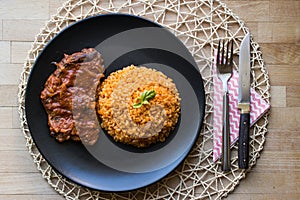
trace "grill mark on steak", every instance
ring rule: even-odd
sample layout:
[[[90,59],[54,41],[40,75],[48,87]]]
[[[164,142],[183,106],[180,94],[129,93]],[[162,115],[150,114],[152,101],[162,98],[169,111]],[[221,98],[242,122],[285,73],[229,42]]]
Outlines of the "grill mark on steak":
[[[48,78],[41,93],[40,97],[44,107],[48,115],[48,124],[50,128],[50,134],[56,138],[60,142],[68,140],[81,141],[86,144],[92,145],[98,140],[99,130],[97,127],[99,127],[95,112],[95,108],[96,90],[100,80],[104,75],[103,59],[100,53],[93,48],[88,48],[70,55],[64,54],[64,58],[59,63],[54,63],[57,68]]]

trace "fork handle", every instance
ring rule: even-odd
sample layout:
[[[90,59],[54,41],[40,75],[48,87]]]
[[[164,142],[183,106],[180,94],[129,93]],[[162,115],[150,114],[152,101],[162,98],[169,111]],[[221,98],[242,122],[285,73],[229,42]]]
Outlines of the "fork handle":
[[[230,171],[231,160],[230,151],[230,133],[229,114],[229,103],[228,92],[226,91],[223,97],[223,120],[222,139],[222,169],[225,173],[226,172]]]

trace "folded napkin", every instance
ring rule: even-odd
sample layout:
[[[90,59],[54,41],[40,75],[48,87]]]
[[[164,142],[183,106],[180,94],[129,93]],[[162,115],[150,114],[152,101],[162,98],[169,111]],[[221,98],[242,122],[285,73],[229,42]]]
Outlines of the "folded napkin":
[[[217,161],[221,157],[222,151],[222,124],[223,102],[223,94],[224,92],[221,80],[217,77],[216,62],[216,55],[215,57],[213,69],[213,75],[214,93],[213,98],[214,102],[213,129],[214,138],[213,143],[213,162]],[[238,108],[238,72],[234,70],[232,76],[228,83],[229,103],[230,132],[230,136],[231,144],[232,145],[238,140],[239,132],[240,115],[240,111]],[[251,95],[250,100],[251,100],[250,109],[250,125],[252,126],[271,106],[252,88],[250,90]]]

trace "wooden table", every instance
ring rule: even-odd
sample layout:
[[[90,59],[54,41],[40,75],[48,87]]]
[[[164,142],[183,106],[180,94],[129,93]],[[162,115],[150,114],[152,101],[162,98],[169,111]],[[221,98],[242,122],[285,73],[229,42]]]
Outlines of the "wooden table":
[[[227,199],[300,199],[300,86],[300,0],[260,0],[256,1],[236,0],[223,0],[246,24],[250,28],[255,40],[261,47],[265,64],[270,76],[271,86],[271,103],[272,107],[266,140],[263,152],[257,164]],[[0,199],[64,199],[49,186],[37,169],[25,146],[25,140],[21,131],[17,109],[17,95],[19,79],[23,63],[34,37],[49,18],[65,0],[0,0],[0,113]]]

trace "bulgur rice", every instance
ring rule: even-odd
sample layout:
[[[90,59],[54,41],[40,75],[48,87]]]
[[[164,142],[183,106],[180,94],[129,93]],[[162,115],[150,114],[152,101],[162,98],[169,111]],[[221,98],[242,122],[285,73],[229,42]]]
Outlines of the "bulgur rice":
[[[180,99],[178,91],[172,79],[157,70],[144,67],[137,67],[132,65],[112,73],[101,83],[98,95],[97,111],[102,121],[100,126],[105,129],[109,135],[111,135],[115,141],[120,142],[138,147],[146,147],[157,142],[164,142],[166,138],[175,127],[180,114]],[[149,100],[149,104],[145,104],[138,108],[134,108],[133,106],[138,100],[142,92],[151,90],[155,90],[155,97]]]

